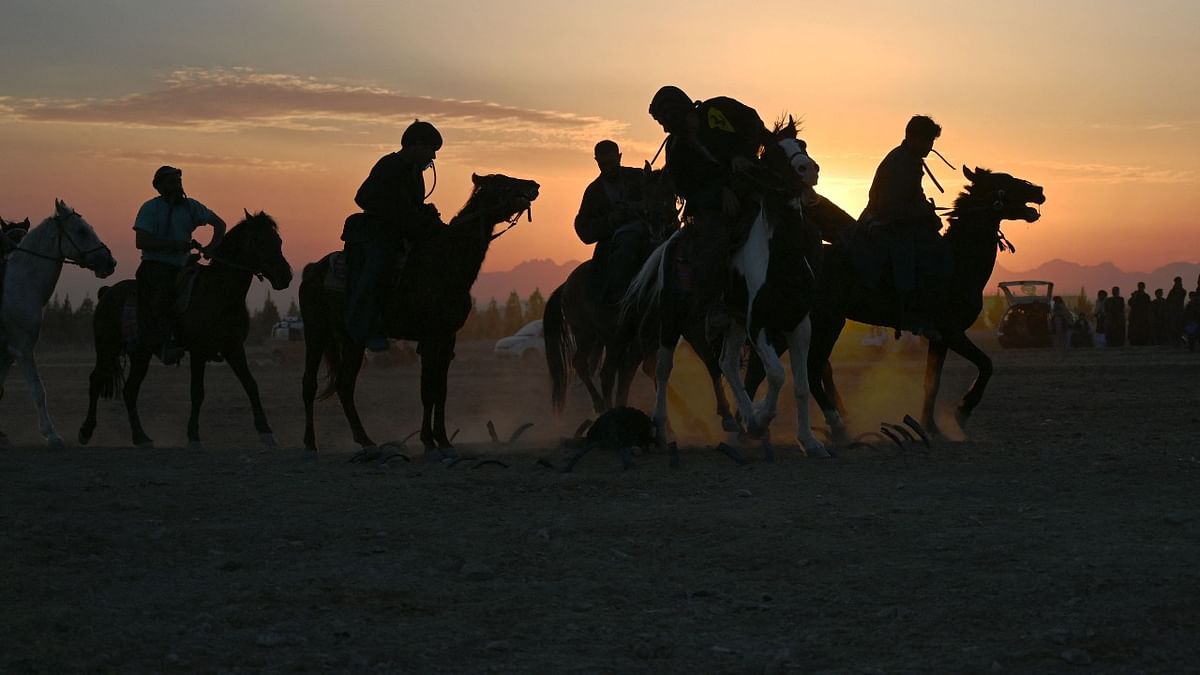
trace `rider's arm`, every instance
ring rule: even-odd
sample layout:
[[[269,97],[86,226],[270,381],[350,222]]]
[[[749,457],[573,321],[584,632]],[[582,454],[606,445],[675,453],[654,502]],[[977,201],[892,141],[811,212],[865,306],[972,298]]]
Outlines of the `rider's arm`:
[[[227,224],[218,216],[210,211],[207,224],[211,226],[214,230],[212,238],[209,245],[205,247],[206,250],[210,249],[214,249],[219,246],[223,239],[227,230]]]
[[[574,222],[575,230],[581,241],[586,244],[592,244],[612,236],[614,226],[609,212],[601,207],[602,200],[600,183],[598,178],[585,189],[580,208]]]

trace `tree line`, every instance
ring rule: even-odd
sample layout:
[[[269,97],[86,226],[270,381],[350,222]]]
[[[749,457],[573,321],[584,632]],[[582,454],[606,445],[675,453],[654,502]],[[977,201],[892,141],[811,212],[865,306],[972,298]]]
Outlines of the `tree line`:
[[[528,322],[542,318],[545,302],[540,290],[535,289],[524,301],[514,290],[502,306],[493,298],[481,307],[474,299],[466,324],[459,333],[461,339],[496,339],[513,334]],[[40,342],[55,345],[90,345],[93,340],[93,322],[96,302],[88,295],[76,307],[69,294],[61,296],[56,294],[44,309]],[[254,345],[262,344],[270,335],[273,327],[285,317],[300,317],[300,312],[295,300],[291,300],[286,312],[282,314],[273,297],[268,293],[262,306],[250,312],[250,325],[247,344]]]

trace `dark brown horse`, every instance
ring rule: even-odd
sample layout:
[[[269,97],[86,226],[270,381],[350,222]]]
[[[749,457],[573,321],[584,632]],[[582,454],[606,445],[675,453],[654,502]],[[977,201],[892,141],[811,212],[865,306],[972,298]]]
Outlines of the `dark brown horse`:
[[[191,411],[187,428],[189,443],[196,447],[200,444],[199,413],[204,397],[204,375],[206,363],[218,357],[226,361],[242,385],[251,403],[255,427],[266,447],[275,447],[275,441],[260,400],[258,388],[248,366],[244,345],[250,327],[245,298],[254,276],[265,277],[276,291],[286,289],[292,279],[292,270],[282,253],[282,241],[275,221],[263,211],[252,215],[247,212],[245,219],[231,229],[212,256],[210,264],[199,266],[187,308],[176,318],[175,329],[180,345],[190,353],[191,385]],[[137,285],[135,280],[127,280],[101,290],[94,317],[96,364],[90,377],[88,414],[77,435],[81,445],[89,442],[96,426],[97,399],[122,393],[130,422],[133,443],[140,447],[152,447],[153,443],[142,427],[137,407],[138,394],[151,360],[151,351],[136,346],[129,352],[122,329],[127,301],[136,306]],[[127,353],[129,358],[128,379],[123,374],[121,356]]]
[[[420,436],[426,448],[448,451],[452,446],[446,433],[445,418],[448,369],[454,354],[456,334],[468,317],[471,305],[470,289],[477,277],[490,244],[497,235],[492,233],[497,223],[515,223],[538,195],[538,183],[502,175],[472,176],[474,188],[465,205],[446,227],[429,239],[416,243],[410,252],[396,291],[384,300],[385,328],[389,337],[417,342],[421,361],[421,392],[424,411]],[[304,322],[306,353],[302,390],[306,419],[304,442],[307,450],[317,451],[312,408],[317,394],[317,372],[323,358],[328,366],[329,382],[321,398],[337,393],[356,442],[365,449],[376,447],[362,425],[353,399],[365,345],[348,340],[340,295],[325,289],[330,255],[305,267],[300,288],[300,308]]]
[[[634,373],[646,354],[653,354],[653,345],[648,351],[636,344],[637,336],[636,327],[618,323],[619,311],[616,306],[602,306],[596,302],[591,292],[598,271],[594,259],[579,264],[561,285],[552,292],[547,301],[543,317],[545,352],[551,383],[552,406],[556,413],[561,412],[565,404],[571,371],[583,383],[591,398],[593,408],[598,414],[625,405]],[[643,198],[639,209],[643,222],[647,225],[651,247],[657,247],[679,228],[674,188],[663,170],[651,171],[647,165],[642,186]],[[592,380],[598,368],[600,372],[600,388]],[[712,373],[715,378],[721,375],[712,358]],[[724,401],[724,391],[718,387],[720,401]]]
[[[928,317],[942,337],[929,342],[921,423],[929,433],[939,433],[933,413],[947,351],[954,351],[976,366],[979,374],[956,409],[956,419],[962,427],[980,401],[993,370],[991,359],[965,335],[980,313],[983,305],[983,291],[993,271],[998,251],[1012,247],[999,228],[1005,220],[1037,221],[1041,213],[1033,206],[1045,203],[1044,188],[1008,174],[963,167],[963,173],[971,183],[959,194],[949,215],[950,225],[943,237],[953,257],[953,275],[944,285],[944,303]],[[847,319],[873,325],[897,328],[900,324],[900,302],[894,291],[868,289],[861,281],[842,238],[832,237],[835,245],[828,247],[818,280],[817,305],[813,312],[813,335],[809,358],[810,388],[839,444],[849,441],[830,373],[826,384],[821,376],[829,368],[829,357]],[[855,220],[831,204],[821,216],[822,231],[837,230],[837,223],[852,229]]]

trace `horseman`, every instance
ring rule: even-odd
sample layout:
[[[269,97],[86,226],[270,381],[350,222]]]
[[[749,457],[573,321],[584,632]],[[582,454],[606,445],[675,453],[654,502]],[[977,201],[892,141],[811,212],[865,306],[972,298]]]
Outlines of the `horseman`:
[[[346,326],[351,340],[373,351],[385,351],[388,347],[383,325],[382,298],[392,291],[392,284],[404,262],[403,256],[412,242],[428,238],[440,230],[442,223],[437,209],[431,204],[425,204],[426,194],[423,171],[431,166],[443,141],[439,132],[430,122],[413,121],[402,135],[400,150],[380,158],[356,193],[355,202],[363,211],[347,219],[342,236],[347,264]]]
[[[181,169],[163,165],[153,174],[152,185],[160,195],[149,200],[140,207],[135,220],[136,246],[142,253],[142,261],[137,270],[139,334],[142,345],[159,356],[164,364],[177,364],[185,352],[176,343],[173,335],[174,305],[176,294],[176,280],[192,249],[197,248],[206,253],[217,248],[225,234],[227,223],[198,201],[186,196],[183,187]],[[208,247],[201,247],[192,237],[194,230],[201,225],[211,225],[215,231]]]
[[[686,225],[680,244],[681,251],[675,260],[678,289],[700,306],[713,306],[727,283],[726,271],[732,250],[741,239],[743,203],[748,202],[752,186],[745,173],[753,166],[770,134],[755,110],[731,98],[721,96],[697,103],[678,87],[664,86],[657,91],[649,105],[649,113],[669,135],[666,141],[666,168],[674,182],[676,194],[686,202],[684,217]]]
[[[892,280],[902,303],[901,328],[929,336],[936,332],[920,315],[938,304],[936,294],[938,283],[920,277],[949,277],[939,234],[942,224],[931,199],[927,199],[922,188],[923,174],[929,171],[923,159],[933,150],[934,141],[940,136],[941,128],[930,116],[912,116],[906,126],[904,141],[888,153],[877,168],[869,193],[869,201],[858,221],[865,226],[869,239],[877,249],[882,249],[891,266]],[[870,288],[879,285],[879,271],[873,268],[871,278],[864,280]]]
[[[595,145],[594,157],[601,174],[586,187],[575,222],[575,231],[583,243],[596,245],[592,256],[593,270],[589,295],[598,305],[616,305],[649,254],[649,231],[644,212],[644,170],[622,166],[619,146],[613,140],[602,140]]]

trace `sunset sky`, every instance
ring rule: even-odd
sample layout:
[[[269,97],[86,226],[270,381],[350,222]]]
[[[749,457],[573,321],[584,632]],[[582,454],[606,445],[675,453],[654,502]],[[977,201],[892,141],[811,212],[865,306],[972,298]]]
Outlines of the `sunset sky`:
[[[911,114],[930,114],[945,127],[937,148],[953,162],[1005,171],[1044,185],[1048,199],[1040,223],[1005,228],[1019,253],[1000,260],[1008,269],[1025,270],[1053,258],[1147,270],[1168,262],[1200,260],[1196,232],[1200,202],[1200,6],[1192,1],[921,2],[741,3],[708,1],[578,3],[525,0],[504,2],[282,1],[2,0],[0,39],[0,217],[44,219],[60,196],[87,217],[118,256],[118,278],[132,276],[138,262],[130,228],[138,206],[153,195],[150,176],[161,163],[182,167],[187,191],[233,224],[245,208],[268,211],[279,220],[289,259],[297,267],[335,248],[356,189],[378,157],[398,148],[401,131],[415,117],[435,122],[445,136],[433,201],[447,218],[463,204],[472,171],[533,178],[543,185],[532,223],[523,223],[493,246],[484,269],[507,270],[526,258],[581,259],[589,255],[570,226],[584,187],[596,175],[591,146],[604,137],[621,143],[626,165],[639,165],[654,154],[663,134],[645,112],[651,95],[662,84],[678,84],[695,99],[727,94],[755,107],[768,122],[787,110],[803,120],[803,135],[822,169],[819,190],[855,215],[862,209],[875,165],[900,139]],[[944,166],[930,165],[948,191],[943,197],[926,180],[926,191],[947,206],[964,179]],[[65,289],[96,287],[76,270],[64,276]]]

